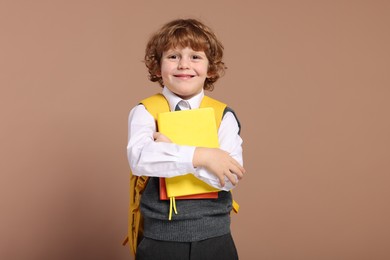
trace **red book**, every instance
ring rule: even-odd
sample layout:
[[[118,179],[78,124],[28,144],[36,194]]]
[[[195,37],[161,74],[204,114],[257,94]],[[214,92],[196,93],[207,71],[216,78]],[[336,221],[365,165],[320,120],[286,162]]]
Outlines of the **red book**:
[[[176,200],[183,199],[217,199],[218,197],[218,192],[211,192],[207,193],[197,194],[192,195],[180,196],[175,197]],[[169,197],[167,196],[166,187],[165,178],[160,178],[159,181],[160,199],[161,200],[169,200]]]

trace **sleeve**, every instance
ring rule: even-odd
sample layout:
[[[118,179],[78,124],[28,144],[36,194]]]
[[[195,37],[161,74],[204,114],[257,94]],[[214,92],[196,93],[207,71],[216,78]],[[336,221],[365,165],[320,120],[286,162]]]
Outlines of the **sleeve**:
[[[238,120],[233,112],[229,111],[224,116],[219,129],[218,134],[220,146],[220,149],[226,151],[236,160],[243,166],[242,145],[243,141],[239,134],[240,132],[240,125]],[[195,168],[195,176],[200,179],[212,186],[227,191],[232,189],[235,187],[226,177],[225,182],[225,186],[221,188],[220,183],[218,179],[214,174],[210,173],[203,167]]]
[[[143,105],[138,105],[131,110],[128,121],[128,134],[127,155],[130,168],[133,174],[138,176],[163,177],[172,177],[194,172],[195,170],[192,163],[192,160],[195,148],[190,146],[182,146],[171,143],[155,142],[153,138],[153,134],[156,130],[155,120],[151,114],[146,109]]]

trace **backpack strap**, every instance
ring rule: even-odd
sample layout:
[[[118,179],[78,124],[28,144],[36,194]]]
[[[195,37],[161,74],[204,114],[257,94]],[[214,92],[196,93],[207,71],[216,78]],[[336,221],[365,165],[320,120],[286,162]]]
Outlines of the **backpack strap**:
[[[133,175],[130,170],[130,202],[128,216],[128,234],[122,244],[124,246],[128,243],[130,243],[130,247],[134,256],[136,253],[136,249],[141,238],[143,234],[143,220],[142,216],[140,212],[140,204],[141,196],[148,182],[149,177],[145,176],[139,176]],[[169,105],[166,99],[162,94],[158,93],[141,101],[140,104],[143,104],[150,114],[157,120],[158,113],[163,112],[169,112]]]
[[[168,102],[165,98],[161,93],[158,93],[145,99],[140,102],[140,104],[143,104],[147,110],[154,118],[157,122],[157,117],[158,113],[165,112],[169,112],[170,110]]]
[[[200,107],[201,108],[210,107],[214,108],[216,124],[217,125],[217,129],[219,129],[224,113],[224,112],[227,107],[227,105],[226,104],[219,101],[208,96],[204,96],[204,97],[201,102]]]
[[[143,220],[140,211],[140,204],[141,196],[147,184],[149,178],[145,176],[135,176],[130,171],[130,202],[128,216],[128,234],[122,244],[125,246],[130,241],[130,248],[135,256],[137,246],[143,234]]]
[[[165,98],[161,93],[158,93],[141,101],[140,104],[143,104],[149,113],[153,116],[156,121],[158,113],[165,112],[169,112],[170,110],[168,102]],[[215,112],[215,118],[217,125],[217,130],[221,123],[224,114],[228,111],[225,110],[228,109],[226,104],[219,101],[208,96],[204,96],[200,104],[200,108],[210,107],[214,108]]]

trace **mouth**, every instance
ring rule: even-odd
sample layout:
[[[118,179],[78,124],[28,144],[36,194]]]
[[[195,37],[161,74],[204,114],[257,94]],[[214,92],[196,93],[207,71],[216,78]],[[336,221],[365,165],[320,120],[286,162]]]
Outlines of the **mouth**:
[[[195,75],[185,74],[177,74],[175,75],[174,76],[174,77],[182,79],[190,79],[194,77],[195,77]]]

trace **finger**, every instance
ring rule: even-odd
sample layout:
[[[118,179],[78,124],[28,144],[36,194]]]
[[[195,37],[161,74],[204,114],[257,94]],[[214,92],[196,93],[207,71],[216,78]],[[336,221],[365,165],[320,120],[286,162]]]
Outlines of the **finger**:
[[[223,174],[222,176],[218,176],[219,182],[220,180],[221,187],[224,187],[225,185],[225,179]]]
[[[226,175],[226,176],[230,182],[234,185],[237,185],[238,182],[237,181],[236,175],[233,173],[229,171]]]
[[[238,177],[242,178],[244,173],[245,173],[245,171],[244,167],[233,158],[230,159],[232,159],[231,162],[234,166],[235,167],[233,171],[233,172],[237,174]]]
[[[232,164],[230,168],[230,171],[238,177],[238,179],[239,179],[243,178],[243,174],[242,167],[238,167],[237,165]]]

